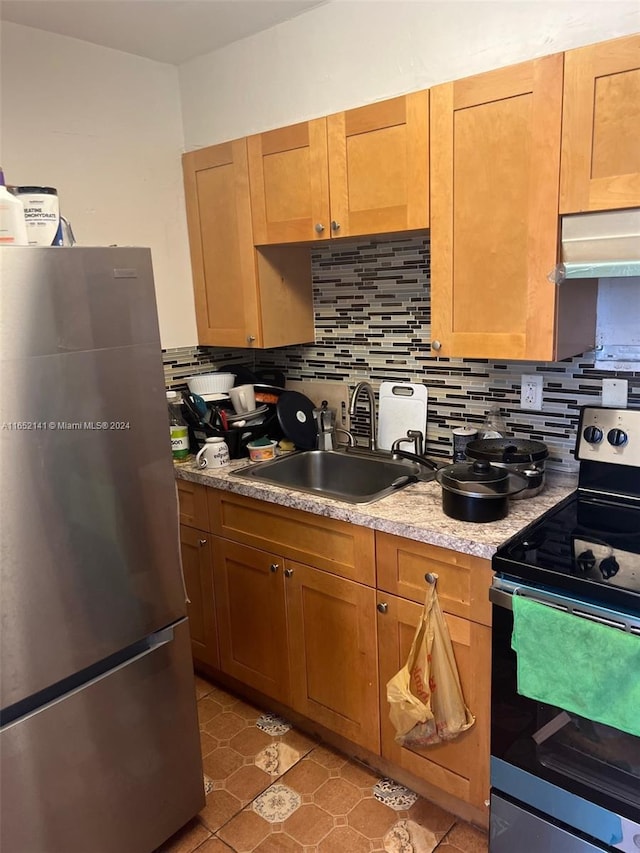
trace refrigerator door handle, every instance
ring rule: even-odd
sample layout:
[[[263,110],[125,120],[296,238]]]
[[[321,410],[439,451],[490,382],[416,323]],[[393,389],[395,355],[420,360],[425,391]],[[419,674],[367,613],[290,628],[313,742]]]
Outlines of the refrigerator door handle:
[[[178,621],[152,634],[130,648],[131,654],[114,665],[104,665],[97,674],[88,677],[80,683],[75,684],[64,689],[63,684],[61,690],[43,702],[34,707],[23,708],[14,715],[10,716],[1,726],[2,731],[16,724],[44,711],[55,704],[107,678],[112,674],[140,660],[160,648],[173,642],[175,629],[187,621],[186,616]]]
[[[147,655],[147,654],[161,646],[165,645],[173,641],[174,637],[174,624],[154,633],[149,640],[149,648],[134,659],[138,659]]]

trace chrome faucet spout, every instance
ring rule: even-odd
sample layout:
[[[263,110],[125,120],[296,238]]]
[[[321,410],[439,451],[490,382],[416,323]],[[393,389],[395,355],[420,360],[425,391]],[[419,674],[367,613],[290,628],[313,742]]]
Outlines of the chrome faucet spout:
[[[372,385],[366,381],[360,381],[356,386],[353,392],[350,403],[349,412],[351,418],[355,417],[356,408],[361,392],[365,392],[367,396],[369,407],[369,426],[368,445],[370,450],[375,451],[376,449],[375,433],[376,427],[376,413],[375,394]]]

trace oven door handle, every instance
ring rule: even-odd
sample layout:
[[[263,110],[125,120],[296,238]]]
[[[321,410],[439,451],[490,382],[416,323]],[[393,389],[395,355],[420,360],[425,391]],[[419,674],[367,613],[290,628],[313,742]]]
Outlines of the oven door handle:
[[[577,618],[585,619],[636,635],[640,637],[640,620],[636,617],[624,613],[607,610],[564,596],[542,591],[530,589],[526,586],[500,580],[495,580],[489,591],[489,598],[491,603],[509,611],[513,611],[513,595],[522,595],[537,603],[566,612]]]
[[[512,594],[504,591],[495,587],[490,587],[489,592],[489,599],[491,603],[507,610],[513,611]]]

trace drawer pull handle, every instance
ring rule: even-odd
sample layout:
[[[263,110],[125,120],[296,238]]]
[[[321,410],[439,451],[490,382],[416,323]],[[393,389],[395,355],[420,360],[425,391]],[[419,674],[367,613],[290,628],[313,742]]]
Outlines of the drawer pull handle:
[[[377,609],[379,613],[383,614],[387,613],[388,609],[388,603],[384,602],[381,602],[377,604]]]
[[[201,547],[207,544],[207,540],[205,539],[199,539],[198,542],[200,547]]]
[[[429,572],[430,573],[426,573],[424,577],[426,582],[429,584],[435,584],[437,579],[437,575],[433,574]]]
[[[269,568],[272,573],[276,573],[278,571],[279,567],[280,566],[276,563],[272,563]]]
[[[293,575],[294,571],[293,569],[289,568],[288,568],[284,570],[284,573],[285,577],[289,578]]]

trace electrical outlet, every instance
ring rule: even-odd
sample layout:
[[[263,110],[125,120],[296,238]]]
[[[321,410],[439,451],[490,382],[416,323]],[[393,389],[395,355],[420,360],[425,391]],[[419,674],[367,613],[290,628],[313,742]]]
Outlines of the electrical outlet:
[[[530,410],[542,410],[543,385],[543,376],[540,374],[524,375],[524,373],[521,378],[521,390],[520,405],[521,409]]]

